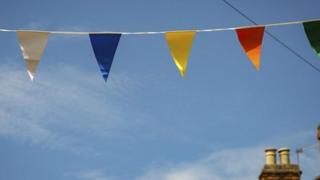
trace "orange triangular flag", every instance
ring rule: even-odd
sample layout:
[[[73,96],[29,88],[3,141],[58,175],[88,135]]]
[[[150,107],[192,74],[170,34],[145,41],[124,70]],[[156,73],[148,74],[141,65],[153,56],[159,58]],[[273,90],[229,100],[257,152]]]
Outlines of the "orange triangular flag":
[[[255,66],[255,67],[258,71],[260,68],[260,58],[262,43],[264,31],[265,27],[263,26],[261,27],[252,27],[246,28],[236,29],[237,35],[241,45],[248,57]]]

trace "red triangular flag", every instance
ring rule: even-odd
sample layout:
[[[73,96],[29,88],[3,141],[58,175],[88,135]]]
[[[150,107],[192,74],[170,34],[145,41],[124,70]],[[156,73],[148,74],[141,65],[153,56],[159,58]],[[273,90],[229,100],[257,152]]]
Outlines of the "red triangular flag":
[[[237,35],[241,45],[248,57],[255,66],[258,71],[260,68],[260,58],[262,43],[264,31],[265,27],[263,26],[261,27],[252,27],[246,28],[236,29]]]

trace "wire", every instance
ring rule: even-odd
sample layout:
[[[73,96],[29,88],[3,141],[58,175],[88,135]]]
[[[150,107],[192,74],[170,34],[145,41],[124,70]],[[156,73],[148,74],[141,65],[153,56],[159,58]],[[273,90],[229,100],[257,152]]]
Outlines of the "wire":
[[[0,32],[16,32],[21,31],[38,32],[42,32],[54,34],[71,35],[78,35],[99,34],[112,34],[133,35],[147,35],[160,34],[164,34],[167,32],[181,32],[185,31],[204,32],[210,32],[225,31],[229,31],[243,28],[258,27],[260,26],[269,27],[279,26],[292,25],[315,21],[320,21],[320,19],[311,19],[300,21],[281,22],[281,23],[264,24],[259,25],[253,21],[249,18],[248,20],[254,24],[254,26],[243,26],[224,28],[220,28],[200,29],[180,30],[157,31],[149,32],[120,32],[102,31],[96,32],[84,31],[80,32],[72,31],[52,31],[36,30],[24,29],[26,30],[20,29],[3,29],[5,28],[0,29]],[[247,18],[249,17],[245,16],[246,15],[237,10],[242,15]],[[231,7],[234,7],[231,5],[230,3]]]
[[[301,60],[320,73],[320,69],[315,66],[311,63],[305,58],[300,54],[293,49],[289,47],[289,46],[274,35],[270,32],[266,30],[265,29],[266,34],[267,34],[273,39],[288,50],[296,56]],[[255,21],[248,16],[240,10],[234,6],[226,0],[221,0],[230,7],[237,12],[246,19],[255,25],[258,25]]]

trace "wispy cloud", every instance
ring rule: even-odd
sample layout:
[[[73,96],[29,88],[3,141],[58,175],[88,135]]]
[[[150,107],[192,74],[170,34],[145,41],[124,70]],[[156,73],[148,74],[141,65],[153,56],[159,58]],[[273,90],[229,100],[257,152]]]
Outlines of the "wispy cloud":
[[[245,148],[228,150],[224,150],[212,153],[206,157],[196,161],[192,162],[186,162],[168,167],[155,167],[149,170],[142,176],[137,178],[136,180],[200,180],[209,180],[216,179],[214,180],[231,179],[244,180],[257,179],[257,176],[263,164],[263,154],[262,147],[255,147],[251,148]]]
[[[250,147],[227,149],[214,152],[203,158],[194,161],[168,165],[160,165],[147,169],[145,173],[135,180],[213,180],[221,180],[225,179],[232,180],[253,180],[257,179],[262,169],[264,162],[264,149],[270,145],[259,145]],[[320,151],[315,149],[311,149],[301,155],[301,168],[303,172],[302,179],[313,179],[320,171]],[[301,132],[298,136],[302,139],[310,138],[310,132]],[[283,138],[281,138],[280,143],[289,144],[292,142],[292,137],[287,137],[287,141]],[[290,157],[294,157],[294,153],[292,153]],[[275,141],[275,145],[280,142]],[[302,137],[303,133],[305,137]]]
[[[5,137],[40,145],[46,148],[83,153],[93,154],[97,153],[92,146],[82,140],[82,136],[86,138],[95,137],[102,137],[116,135],[117,130],[126,128],[125,118],[123,116],[123,111],[112,98],[106,100],[100,97],[104,92],[106,86],[103,81],[94,81],[97,79],[96,74],[90,73],[84,73],[75,68],[60,66],[58,65],[49,71],[55,71],[55,68],[66,75],[71,74],[81,79],[72,83],[67,83],[71,80],[64,76],[57,76],[57,78],[51,78],[47,76],[55,72],[50,72],[44,75],[51,80],[47,82],[39,80],[31,83],[23,69],[13,63],[9,66],[4,66],[0,67],[0,71],[5,75],[0,77],[0,82],[2,87],[0,91],[0,100],[1,104],[0,113],[0,135]],[[131,86],[135,86],[126,75],[119,75],[113,74],[113,79],[108,82],[108,94],[114,98],[125,99],[121,94],[124,90],[129,90]]]
[[[215,151],[202,158],[191,161],[166,163],[164,164],[157,164],[150,167],[146,168],[144,173],[133,179],[138,180],[226,180],[224,179],[233,180],[256,180],[258,177],[264,165],[264,149],[268,147],[272,144],[277,148],[284,144],[291,146],[293,142],[293,138],[297,138],[304,141],[312,137],[310,132],[299,132],[298,135],[294,135],[280,138],[279,140],[270,140],[273,142],[259,145],[246,147],[225,149]],[[312,179],[319,174],[320,153],[319,149],[311,148],[306,150],[304,154],[301,155],[300,167],[303,172],[302,179]],[[83,171],[73,174],[73,177],[81,179],[95,180],[98,179],[120,179],[122,178],[109,177],[107,172],[102,169],[94,169],[96,170]],[[292,163],[296,163],[294,151],[291,154]]]

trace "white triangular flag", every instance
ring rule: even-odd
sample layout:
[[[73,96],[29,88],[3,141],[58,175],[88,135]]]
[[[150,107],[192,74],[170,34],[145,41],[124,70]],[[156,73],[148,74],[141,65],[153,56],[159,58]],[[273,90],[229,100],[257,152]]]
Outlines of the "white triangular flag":
[[[50,33],[48,32],[42,32],[22,31],[17,31],[17,35],[19,42],[23,55],[26,64],[28,75],[30,76],[31,80],[33,80],[35,75],[37,66],[39,63],[42,55],[46,46]]]

